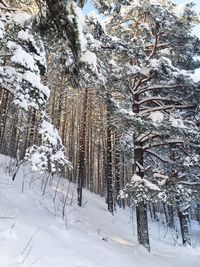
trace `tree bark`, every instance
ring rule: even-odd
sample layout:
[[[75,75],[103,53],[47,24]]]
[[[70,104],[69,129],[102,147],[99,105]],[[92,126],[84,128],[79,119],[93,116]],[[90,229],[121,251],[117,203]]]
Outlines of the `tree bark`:
[[[137,235],[139,244],[143,245],[147,250],[148,251],[150,252],[150,246],[149,235],[148,226],[147,207],[147,203],[146,205],[145,201],[142,201],[138,203],[137,204],[136,208],[137,226]],[[140,167],[144,167],[143,166],[144,155],[142,147],[142,143],[138,142],[135,142],[134,157],[134,172],[142,178],[143,178],[144,174],[143,169]]]
[[[79,154],[79,162],[78,179],[78,183],[77,194],[78,192],[77,201],[79,206],[81,207],[82,205],[82,190],[84,185],[85,175],[85,147],[86,129],[87,110],[87,109],[88,89],[86,89],[85,92],[84,100],[83,105],[83,112],[81,125],[80,134]]]
[[[107,129],[107,144],[106,161],[106,175],[107,193],[107,202],[109,213],[110,211],[113,215],[114,209],[113,194],[112,177],[112,152],[111,135],[111,130],[109,125],[110,121],[110,115],[108,111],[107,116],[107,122],[108,120]]]
[[[147,204],[143,201],[141,202],[139,202],[136,207],[137,225],[137,230],[138,240],[139,244],[143,245],[150,253],[150,248],[149,235],[148,226],[147,209]]]
[[[190,235],[188,225],[188,215],[187,211],[184,211],[179,209],[178,211],[178,215],[180,223],[181,232],[183,245],[191,245]]]

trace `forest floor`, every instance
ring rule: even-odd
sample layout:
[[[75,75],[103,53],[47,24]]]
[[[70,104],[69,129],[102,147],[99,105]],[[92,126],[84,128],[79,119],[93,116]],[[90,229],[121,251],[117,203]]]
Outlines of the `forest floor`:
[[[84,190],[83,208],[79,208],[76,203],[76,192],[74,184],[70,184],[62,179],[50,179],[41,174],[32,173],[30,169],[26,166],[21,167],[13,183],[12,176],[15,171],[14,162],[7,157],[0,156],[0,267],[14,267],[18,266],[27,267],[144,267],[200,267],[200,226],[193,223],[191,232],[192,236],[192,247],[185,247],[181,246],[181,239],[176,237],[176,233],[171,230],[167,230],[162,222],[150,222],[151,250],[151,254],[137,244],[135,224],[135,214],[133,210],[128,208],[125,210],[119,208],[114,216],[108,213],[104,199],[97,195]],[[66,215],[62,221],[63,212]]]

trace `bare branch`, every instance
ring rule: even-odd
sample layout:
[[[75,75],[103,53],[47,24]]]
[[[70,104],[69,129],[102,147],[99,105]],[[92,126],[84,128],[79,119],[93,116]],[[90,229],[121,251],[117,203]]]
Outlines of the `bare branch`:
[[[159,97],[151,97],[145,98],[142,100],[136,103],[137,104],[139,104],[140,105],[150,101],[158,100],[163,101],[176,102],[177,103],[181,101],[181,100],[172,99],[164,97],[163,97],[157,96]]]
[[[169,42],[167,43],[165,43],[157,44],[157,48],[164,48],[168,47],[171,43]],[[151,44],[151,45],[146,46],[146,50],[152,50],[152,46],[153,48],[155,44]]]
[[[0,0],[0,1],[5,7],[9,7],[8,2],[7,4],[6,0]]]
[[[149,86],[144,87],[140,90],[139,90],[138,94],[140,94],[144,93],[148,91],[157,90],[164,90],[175,89],[183,87],[183,85],[181,84],[179,85],[160,85],[152,87],[147,87]]]
[[[181,144],[185,142],[183,140],[175,139],[168,139],[170,140],[165,140],[165,142],[159,143],[154,143],[143,146],[143,149],[146,150],[150,148],[163,146],[171,144]]]
[[[160,137],[160,134],[156,133],[152,133],[152,131],[151,131],[146,134],[141,135],[136,138],[137,143],[138,142],[142,142],[143,143],[147,141],[148,140],[152,140],[157,138]]]
[[[156,51],[157,47],[158,40],[159,38],[156,32],[155,39],[155,43],[154,43],[152,51],[149,57],[151,59],[154,55]]]
[[[151,150],[146,150],[144,151],[154,156],[158,159],[165,163],[174,164],[175,164],[175,161],[173,161],[169,159],[167,159],[162,156]]]
[[[175,109],[173,108],[180,109],[188,109],[193,108],[196,106],[194,105],[166,105],[164,106],[156,107],[142,111],[143,112],[140,112],[141,115],[145,115],[152,112],[164,110]]]
[[[179,181],[178,184],[180,184],[192,186],[195,185],[193,186],[200,185],[200,182],[196,182],[184,181]]]
[[[14,8],[7,6],[3,6],[0,2],[0,9],[10,11],[17,11],[21,9]]]

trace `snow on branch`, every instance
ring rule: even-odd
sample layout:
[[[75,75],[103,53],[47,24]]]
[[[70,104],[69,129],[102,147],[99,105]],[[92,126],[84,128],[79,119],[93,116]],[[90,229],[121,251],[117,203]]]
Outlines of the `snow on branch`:
[[[44,108],[50,94],[48,87],[42,84],[41,77],[46,72],[46,58],[45,51],[42,40],[36,33],[32,33],[31,30],[32,23],[29,16],[25,16],[19,12],[7,15],[3,14],[0,17],[0,44],[1,46],[0,51],[2,55],[0,58],[0,83],[3,88],[13,93],[14,97],[14,103],[25,110],[32,108],[39,110]]]
[[[139,183],[145,184],[143,185],[149,189],[153,190],[160,191],[160,188],[156,185],[144,178],[141,178],[139,175],[135,174],[134,174],[131,180],[131,183],[134,184],[141,184]]]
[[[164,142],[156,143],[151,143],[144,146],[143,147],[144,150],[150,149],[150,148],[163,146],[171,144],[183,144],[184,142],[183,140],[179,139],[168,139],[164,140]]]
[[[57,129],[48,121],[45,119],[43,119],[42,124],[41,122],[39,133],[41,136],[41,145],[34,145],[31,147],[27,149],[26,155],[25,159],[29,161],[31,163],[33,171],[40,171],[42,172],[47,171],[51,173],[55,173],[57,171],[62,171],[65,166],[71,169],[72,167],[70,162],[68,161],[66,153],[66,149],[62,144],[62,142],[59,134]]]
[[[149,113],[162,110],[168,110],[176,108],[177,109],[190,109],[195,107],[195,105],[179,105],[173,104],[175,105],[167,105],[158,107],[150,108],[152,109],[147,109],[143,111],[140,112],[141,115],[146,115],[144,114]]]
[[[140,203],[142,201],[152,201],[156,199],[161,190],[157,185],[148,180],[144,178],[142,178],[137,174],[135,173],[132,178],[130,182],[126,184],[125,188],[122,191],[121,189],[120,196],[122,198],[126,198],[129,196],[131,200],[134,204]]]
[[[48,10],[49,18],[51,21],[55,23],[57,30],[62,36],[63,38],[68,40],[70,48],[71,48],[74,58],[75,62],[81,58],[83,52],[86,51],[87,41],[84,35],[84,30],[85,18],[81,8],[79,7],[75,1],[68,1],[56,0],[58,1],[50,0],[46,0]]]
[[[132,127],[135,131],[139,131],[139,133],[145,132],[145,134],[147,130],[151,132],[152,132],[153,135],[159,135],[163,132],[167,137],[167,135],[172,136],[175,138],[183,138],[183,139],[187,138],[188,142],[195,142],[198,144],[200,140],[200,134],[198,130],[194,127],[183,127],[178,121],[175,125],[174,120],[164,120],[159,122],[159,125],[158,123],[154,123],[150,118],[145,118],[145,121],[140,115],[133,113],[133,111],[129,109],[125,109],[120,106],[119,102],[118,102],[113,98],[111,94],[102,90],[101,94],[100,95],[106,102],[109,107],[110,111],[117,115],[119,119],[121,119],[122,120],[124,125],[127,125],[127,127]]]

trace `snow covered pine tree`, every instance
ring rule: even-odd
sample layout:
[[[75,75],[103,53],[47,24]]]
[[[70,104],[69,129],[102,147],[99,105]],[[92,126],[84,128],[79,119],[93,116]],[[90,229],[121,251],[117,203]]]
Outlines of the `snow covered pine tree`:
[[[41,77],[45,74],[47,67],[45,49],[40,35],[35,30],[33,34],[35,18],[26,13],[19,11],[15,11],[11,7],[0,12],[0,42],[1,46],[0,71],[0,84],[1,88],[10,92],[13,96],[14,103],[25,111],[32,110],[38,110],[41,114],[41,120],[39,133],[41,134],[41,145],[40,142],[28,150],[26,157],[33,165],[34,169],[46,170],[52,172],[56,172],[55,166],[58,166],[58,161],[61,166],[70,165],[66,157],[66,153],[58,133],[48,121],[45,114],[46,103],[47,103],[50,93],[48,87],[42,84]],[[48,157],[48,165],[46,160]]]
[[[179,165],[170,158],[170,146],[185,147],[189,145],[194,146],[199,143],[199,133],[196,119],[192,119],[191,114],[197,114],[199,97],[198,77],[194,71],[200,64],[196,57],[200,55],[200,40],[191,33],[192,28],[199,20],[192,8],[193,4],[185,4],[181,11],[172,1],[127,1],[123,4],[119,1],[103,1],[105,5],[103,7],[96,1],[97,8],[109,17],[103,25],[98,19],[90,18],[93,23],[93,36],[102,43],[97,49],[96,54],[101,63],[102,68],[101,73],[104,77],[103,92],[102,94],[112,112],[121,116],[121,122],[125,129],[132,129],[134,149],[133,177],[125,190],[136,203],[138,241],[150,251],[147,215],[147,202],[152,199],[154,195],[161,195],[158,183],[150,181],[155,171],[155,160],[160,173],[170,176],[169,172],[171,164],[176,171]],[[122,94],[126,101],[126,105],[122,102],[115,100],[112,93],[112,88]]]

